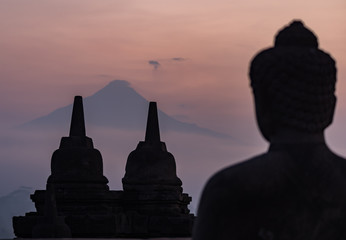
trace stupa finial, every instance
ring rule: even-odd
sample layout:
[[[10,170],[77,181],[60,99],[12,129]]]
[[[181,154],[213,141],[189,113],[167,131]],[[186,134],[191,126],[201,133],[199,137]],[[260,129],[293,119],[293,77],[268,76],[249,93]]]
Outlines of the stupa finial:
[[[86,136],[85,125],[84,117],[83,104],[82,97],[80,96],[75,96],[74,100],[72,116],[71,121],[70,132],[69,136],[79,136],[84,137]]]
[[[160,135],[158,118],[157,107],[157,103],[155,102],[150,102],[149,107],[147,122],[146,133],[145,138],[145,142],[154,143],[160,142]]]

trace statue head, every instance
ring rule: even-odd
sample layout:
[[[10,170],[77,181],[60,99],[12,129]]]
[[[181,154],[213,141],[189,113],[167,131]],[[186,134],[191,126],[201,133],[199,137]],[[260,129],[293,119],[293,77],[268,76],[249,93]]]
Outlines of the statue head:
[[[336,72],[335,62],[331,56],[318,48],[318,41],[314,33],[305,27],[301,21],[293,21],[290,25],[285,27],[276,35],[274,47],[262,51],[255,56],[251,63],[250,70],[251,88],[252,86],[255,102],[256,114],[259,127],[264,137],[270,141],[271,136],[277,132],[281,128],[293,129],[300,132],[313,133],[323,132],[324,129],[332,123],[336,100],[335,94]]]

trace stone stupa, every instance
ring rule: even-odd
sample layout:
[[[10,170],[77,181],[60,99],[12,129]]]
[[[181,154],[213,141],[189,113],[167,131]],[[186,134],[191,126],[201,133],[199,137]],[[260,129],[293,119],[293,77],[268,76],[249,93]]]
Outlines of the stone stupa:
[[[120,237],[186,237],[191,236],[194,215],[190,213],[187,207],[191,200],[189,196],[182,192],[182,183],[176,174],[175,160],[172,154],[167,151],[165,143],[160,141],[160,137],[156,103],[150,103],[145,141],[139,143],[136,149],[129,155],[126,167],[126,173],[123,179],[123,191],[115,191],[109,190],[107,178],[103,174],[103,168],[102,157],[99,151],[93,147],[92,139],[86,136],[82,99],[80,96],[76,96],[74,101],[70,132],[69,136],[61,139],[60,147],[53,154],[51,162],[51,174],[47,181],[47,190],[37,190],[30,196],[36,207],[37,212],[30,212],[23,216],[13,217],[13,226],[15,235],[22,238],[45,237],[103,238]]]
[[[51,174],[47,181],[47,189],[49,184],[54,189],[57,212],[59,216],[65,216],[65,222],[69,227],[73,237],[108,237],[116,235],[115,222],[115,212],[119,211],[122,192],[109,190],[107,177],[103,176],[103,166],[102,157],[99,151],[93,147],[93,143],[92,139],[86,136],[82,98],[81,96],[75,96],[71,122],[70,133],[68,137],[62,137],[59,149],[53,153],[51,161]],[[37,212],[33,212],[27,213],[25,217],[14,217],[13,222],[14,232],[17,237],[32,237],[32,231],[38,223],[40,218],[46,214],[47,209],[45,206],[46,190],[37,190],[30,196],[35,205]]]
[[[189,213],[188,205],[191,201],[191,197],[187,194],[182,192],[182,181],[176,176],[176,165],[174,157],[171,153],[167,151],[165,143],[160,141],[160,135],[156,102],[150,102],[148,116],[146,131],[145,140],[140,142],[135,150],[131,152],[128,158],[126,166],[126,172],[122,181],[124,190],[123,201],[124,210],[134,222],[132,226],[133,237],[139,236],[156,237],[164,236],[169,237],[181,237],[190,236],[194,219],[194,215]]]

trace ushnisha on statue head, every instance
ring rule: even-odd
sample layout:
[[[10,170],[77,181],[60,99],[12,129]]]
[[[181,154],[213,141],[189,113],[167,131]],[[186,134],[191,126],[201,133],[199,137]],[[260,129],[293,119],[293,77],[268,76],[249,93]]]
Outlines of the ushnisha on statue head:
[[[274,47],[262,51],[255,56],[250,65],[250,73],[251,85],[254,95],[257,119],[259,127],[264,137],[269,141],[281,129],[289,129],[304,133],[319,133],[332,123],[336,100],[335,93],[336,73],[335,62],[331,56],[318,48],[318,40],[314,33],[305,27],[301,21],[293,21],[290,25],[285,27],[276,35]]]

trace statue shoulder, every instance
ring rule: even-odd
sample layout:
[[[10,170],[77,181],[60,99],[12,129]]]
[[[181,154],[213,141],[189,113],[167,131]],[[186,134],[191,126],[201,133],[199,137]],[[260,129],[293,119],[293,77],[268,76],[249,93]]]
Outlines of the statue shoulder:
[[[244,234],[247,230],[246,229],[240,230],[239,218],[244,210],[244,205],[251,204],[250,201],[261,184],[260,175],[264,174],[265,168],[258,168],[257,166],[265,163],[267,161],[270,166],[271,157],[267,154],[263,154],[246,160],[226,168],[213,175],[208,181],[204,188],[199,204],[197,215],[197,220],[194,227],[193,239],[199,240],[216,239],[229,239],[229,236],[234,236],[234,240],[239,238],[235,237],[238,233]]]
[[[244,192],[244,184],[253,185],[261,184],[260,181],[263,177],[265,175],[269,177],[274,177],[279,172],[285,170],[289,157],[282,153],[265,153],[260,155],[247,159],[238,163],[225,168],[221,170],[212,176],[207,183],[205,189],[225,186],[227,189],[241,187],[241,191]],[[269,179],[263,179],[266,181]]]

